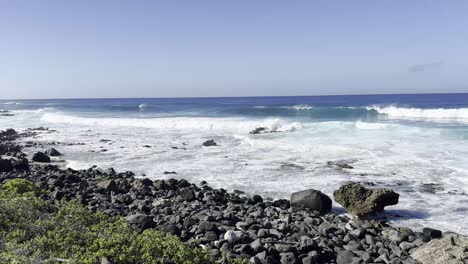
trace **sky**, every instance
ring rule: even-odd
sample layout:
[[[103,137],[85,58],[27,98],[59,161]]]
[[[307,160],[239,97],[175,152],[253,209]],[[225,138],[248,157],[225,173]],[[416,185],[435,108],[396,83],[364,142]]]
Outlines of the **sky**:
[[[102,0],[98,1],[0,0],[0,99],[51,98],[152,97],[268,96],[295,95],[468,92],[468,0],[382,0],[378,1],[320,0],[296,1],[260,0],[212,1],[206,0],[136,1]]]

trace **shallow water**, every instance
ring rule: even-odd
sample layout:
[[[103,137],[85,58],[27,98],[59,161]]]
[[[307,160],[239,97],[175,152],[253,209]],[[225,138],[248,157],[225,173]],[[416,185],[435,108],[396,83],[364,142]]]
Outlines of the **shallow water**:
[[[177,177],[196,182],[206,179],[212,186],[261,194],[272,197],[288,197],[291,192],[309,188],[319,189],[330,195],[342,183],[350,180],[367,182],[379,187],[389,187],[400,193],[400,203],[388,209],[396,224],[418,228],[426,226],[468,234],[468,96],[468,95],[424,95],[297,97],[181,99],[124,99],[0,101],[0,109],[10,109],[15,117],[0,117],[0,129],[11,127],[18,129],[41,126],[57,129],[59,133],[42,134],[37,140],[86,144],[58,147],[71,168],[86,168],[95,164],[103,168],[113,167],[117,170],[130,170],[151,178]],[[343,161],[354,168],[348,170],[326,164],[330,161]],[[213,139],[220,145],[216,147],[202,147],[202,141]],[[258,127],[265,127],[269,133],[254,135],[248,133]],[[164,171],[176,171],[178,175],[165,175]]]

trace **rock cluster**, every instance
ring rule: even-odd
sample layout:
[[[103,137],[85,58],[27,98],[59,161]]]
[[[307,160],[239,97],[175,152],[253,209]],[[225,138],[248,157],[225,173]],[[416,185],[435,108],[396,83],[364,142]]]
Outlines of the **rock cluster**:
[[[380,222],[372,220],[352,220],[345,216],[330,214],[323,215],[318,211],[307,209],[292,209],[288,200],[265,201],[259,196],[250,197],[238,193],[230,193],[222,189],[213,189],[203,182],[198,186],[183,180],[170,179],[152,181],[148,179],[135,178],[132,172],[118,173],[113,170],[104,171],[94,167],[87,170],[62,170],[54,165],[30,166],[29,170],[15,170],[0,174],[0,181],[5,182],[10,179],[19,177],[28,179],[49,192],[47,199],[57,200],[64,199],[76,199],[92,211],[100,211],[107,214],[124,216],[137,229],[154,228],[177,235],[186,241],[191,241],[207,248],[218,260],[234,257],[248,258],[254,263],[347,263],[356,263],[417,263],[409,256],[411,249],[423,244],[427,239],[423,234],[389,227]]]

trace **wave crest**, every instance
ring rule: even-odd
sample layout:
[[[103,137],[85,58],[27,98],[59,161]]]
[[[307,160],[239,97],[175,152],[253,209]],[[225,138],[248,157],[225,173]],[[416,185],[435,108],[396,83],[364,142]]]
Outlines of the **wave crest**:
[[[455,108],[451,109],[439,108],[428,109],[416,108],[402,108],[394,106],[383,107],[375,106],[371,106],[366,108],[369,110],[374,110],[381,114],[391,117],[408,118],[438,119],[464,119],[468,120],[468,108]]]
[[[192,130],[216,130],[225,131],[246,133],[258,127],[265,127],[271,131],[277,131],[281,132],[294,131],[302,128],[302,125],[298,122],[289,123],[281,119],[267,119],[260,122],[243,118],[220,118],[198,117],[172,117],[150,118],[98,118],[74,116],[58,113],[44,113],[41,118],[42,121],[53,123],[89,126],[122,127],[131,127],[157,129]]]

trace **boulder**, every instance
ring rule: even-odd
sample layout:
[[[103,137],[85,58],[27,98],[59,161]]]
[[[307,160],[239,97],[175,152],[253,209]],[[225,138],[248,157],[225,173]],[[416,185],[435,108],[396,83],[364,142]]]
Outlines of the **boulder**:
[[[212,146],[217,146],[217,143],[213,140],[208,140],[204,142],[203,145],[203,146],[207,147]]]
[[[99,182],[97,185],[97,187],[105,190],[111,192],[111,191],[115,192],[118,191],[118,187],[115,181],[113,180],[106,180]]]
[[[332,200],[328,196],[317,190],[310,189],[305,191],[296,192],[291,195],[291,206],[298,209],[302,208],[306,208],[318,211],[322,214],[325,214],[331,211],[332,205]]]
[[[439,230],[434,229],[425,227],[424,229],[423,227],[423,231],[422,231],[425,236],[431,239],[438,238],[442,237],[442,232]]]
[[[0,158],[0,172],[10,172],[13,168],[11,161],[11,160],[4,159]]]
[[[59,151],[54,148],[51,148],[49,149],[44,153],[50,156],[60,156],[62,155]]]
[[[335,201],[342,205],[349,213],[358,217],[363,217],[383,212],[385,206],[394,205],[398,204],[399,194],[387,189],[368,189],[358,183],[350,183],[342,186],[334,192]]]
[[[237,241],[242,240],[243,236],[244,238],[244,233],[241,231],[228,230],[224,235],[224,239],[228,241],[231,244],[235,244]]]
[[[457,234],[450,234],[443,237],[443,238],[431,240],[430,242],[418,248],[412,252],[411,257],[419,261],[423,264],[450,263],[457,264],[468,263],[468,237]]]
[[[33,156],[33,161],[37,162],[41,162],[46,163],[50,162],[50,157],[44,153],[42,152],[36,152]]]
[[[154,228],[156,225],[151,216],[145,214],[137,213],[136,214],[130,215],[126,217],[126,219],[130,224],[133,227],[140,230],[145,230],[150,228]]]

